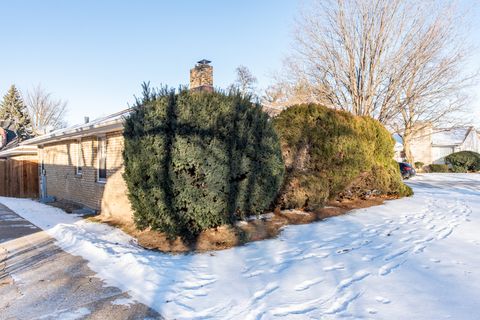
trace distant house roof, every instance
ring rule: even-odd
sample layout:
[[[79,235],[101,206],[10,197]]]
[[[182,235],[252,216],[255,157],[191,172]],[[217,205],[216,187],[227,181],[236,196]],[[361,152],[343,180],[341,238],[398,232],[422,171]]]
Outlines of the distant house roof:
[[[40,145],[54,141],[58,141],[79,138],[89,135],[100,134],[123,129],[123,119],[130,113],[132,109],[128,109],[85,123],[79,124],[69,127],[56,130],[51,132],[22,142],[21,145]]]
[[[0,120],[0,150],[3,150],[14,147],[19,144],[18,143],[18,138],[16,133],[14,129],[14,123],[8,120]]]
[[[263,104],[262,107],[263,111],[267,113],[270,117],[274,117],[280,114],[283,110],[287,109],[287,106],[279,106],[267,105]]]
[[[470,131],[475,129],[472,127],[463,127],[461,128],[450,129],[444,130],[440,129],[432,134],[432,146],[454,146],[461,145],[470,132]]]

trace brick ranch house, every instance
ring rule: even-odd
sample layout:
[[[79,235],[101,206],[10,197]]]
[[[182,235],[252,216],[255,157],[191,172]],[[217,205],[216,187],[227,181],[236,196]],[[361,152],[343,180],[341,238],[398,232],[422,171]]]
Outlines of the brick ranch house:
[[[130,108],[103,118],[59,130],[22,142],[21,146],[36,146],[38,150],[39,166],[40,199],[54,198],[79,204],[101,213],[104,217],[116,220],[132,220],[132,211],[127,195],[128,191],[122,175],[124,171],[122,150],[124,142],[123,136],[124,118],[129,114]],[[195,90],[213,91],[213,68],[209,65],[210,61],[200,60],[190,72],[190,89]]]

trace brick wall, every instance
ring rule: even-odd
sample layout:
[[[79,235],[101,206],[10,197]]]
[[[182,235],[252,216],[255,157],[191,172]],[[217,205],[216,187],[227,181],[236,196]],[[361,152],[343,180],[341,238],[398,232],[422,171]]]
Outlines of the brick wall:
[[[74,140],[62,141],[44,145],[40,152],[40,161],[43,159],[46,176],[47,195],[54,196],[58,199],[63,199],[75,202],[96,210],[100,210],[105,206],[109,204],[110,200],[105,198],[105,189],[113,189],[117,190],[117,197],[119,192],[122,198],[126,199],[127,211],[130,211],[129,204],[126,194],[126,188],[122,177],[123,167],[123,159],[122,155],[123,145],[123,139],[122,132],[114,132],[105,135],[106,141],[106,156],[107,182],[98,182],[98,136],[85,137],[80,140]],[[78,175],[76,170],[78,154],[81,154],[80,161],[82,166],[82,173]],[[81,153],[79,151],[78,145],[80,142],[81,148]]]
[[[213,67],[207,64],[198,64],[190,70],[190,89],[194,90],[198,90],[213,91]]]

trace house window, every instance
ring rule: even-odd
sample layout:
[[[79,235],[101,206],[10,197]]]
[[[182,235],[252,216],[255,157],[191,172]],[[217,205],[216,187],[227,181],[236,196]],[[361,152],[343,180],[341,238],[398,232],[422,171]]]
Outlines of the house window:
[[[98,165],[97,172],[98,182],[106,182],[107,177],[106,160],[106,138],[104,137],[99,137],[98,140],[98,152],[97,150],[98,158]]]
[[[76,162],[76,174],[78,175],[82,175],[83,165],[83,154],[81,140],[78,140],[77,143]]]

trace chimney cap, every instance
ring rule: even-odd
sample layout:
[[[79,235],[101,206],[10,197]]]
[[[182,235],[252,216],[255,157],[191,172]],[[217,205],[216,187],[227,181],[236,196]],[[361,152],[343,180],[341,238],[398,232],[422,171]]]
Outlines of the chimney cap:
[[[207,65],[212,62],[206,59],[203,59],[197,62],[199,65]]]

